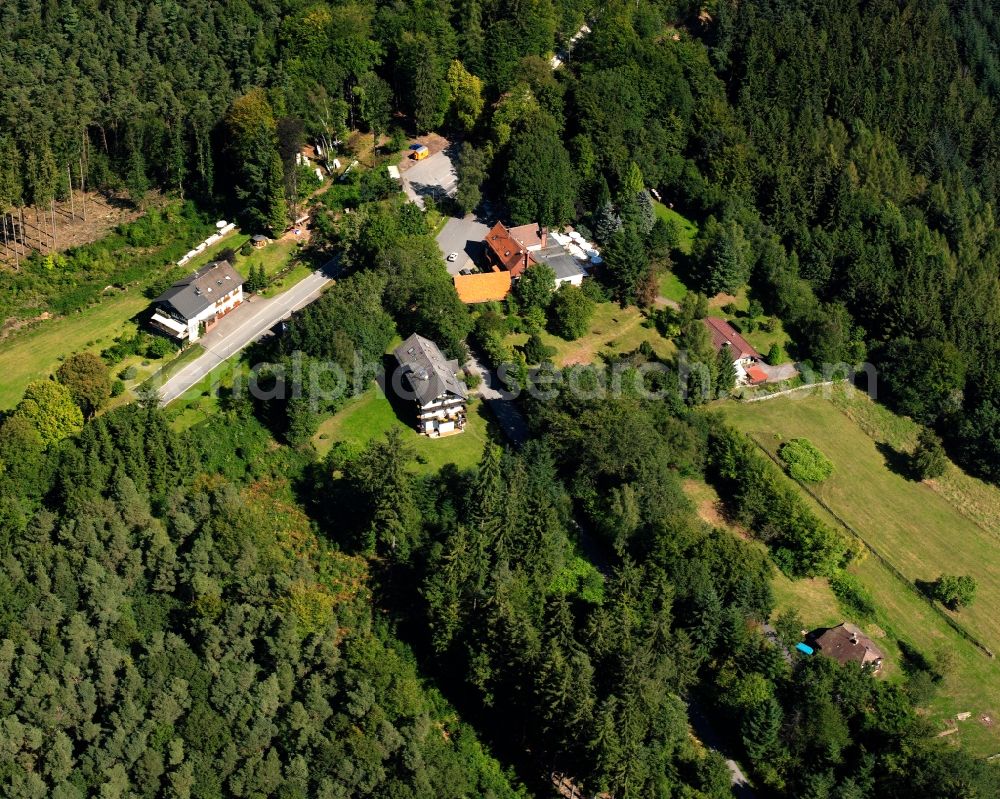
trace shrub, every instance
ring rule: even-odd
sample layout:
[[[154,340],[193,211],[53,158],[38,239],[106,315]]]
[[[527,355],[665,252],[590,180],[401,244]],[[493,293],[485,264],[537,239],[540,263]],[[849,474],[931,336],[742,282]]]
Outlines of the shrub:
[[[781,362],[783,355],[781,347],[776,343],[771,345],[766,357],[767,364],[774,366]]]
[[[978,582],[973,577],[966,575],[958,576],[950,575],[942,575],[930,586],[933,597],[952,610],[957,610],[962,607],[970,605],[974,600]]]
[[[116,379],[112,384],[110,393],[111,397],[117,397],[123,394],[125,390],[125,383],[120,379]]]
[[[873,597],[854,575],[841,571],[831,577],[830,582],[831,589],[839,601],[852,613],[860,619],[870,620],[874,621],[877,611]]]
[[[138,371],[136,365],[130,365],[118,373],[118,378],[123,381],[131,380],[135,378]]]
[[[538,334],[532,334],[522,348],[526,361],[530,364],[539,364],[548,359],[555,353],[555,348],[546,345]]]
[[[805,482],[821,482],[829,477],[833,471],[833,465],[809,440],[800,438],[792,440],[782,445],[779,450],[779,455],[788,467],[788,472],[794,479]]]
[[[152,338],[147,347],[145,353],[146,357],[159,359],[176,353],[176,347],[172,342],[165,338],[157,336]]]
[[[943,475],[947,465],[947,457],[941,439],[930,429],[924,428],[919,435],[917,446],[911,458],[911,468],[915,477],[920,480],[933,479]]]

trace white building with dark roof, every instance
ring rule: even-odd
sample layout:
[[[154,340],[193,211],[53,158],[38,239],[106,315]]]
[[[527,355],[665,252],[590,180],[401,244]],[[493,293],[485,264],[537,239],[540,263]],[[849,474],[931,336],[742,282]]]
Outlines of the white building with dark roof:
[[[393,351],[400,367],[392,382],[392,389],[414,400],[417,407],[417,432],[434,437],[463,431],[466,420],[467,386],[457,376],[459,367],[458,360],[448,360],[435,343],[414,333]]]
[[[150,320],[152,327],[179,341],[195,341],[200,337],[203,324],[205,333],[221,318],[243,302],[243,278],[228,261],[212,262],[191,275],[176,282],[154,301],[154,312]]]

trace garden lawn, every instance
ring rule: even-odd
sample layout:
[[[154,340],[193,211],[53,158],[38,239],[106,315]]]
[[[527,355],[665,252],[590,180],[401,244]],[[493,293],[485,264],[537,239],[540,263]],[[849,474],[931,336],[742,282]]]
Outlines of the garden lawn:
[[[698,232],[698,228],[696,224],[679,213],[660,202],[654,200],[654,209],[657,216],[668,223],[674,223],[679,231],[680,235],[677,248],[686,255],[691,253],[694,240]]]
[[[236,267],[245,278],[252,266],[256,267],[263,264],[265,275],[270,278],[279,273],[287,267],[298,248],[299,240],[290,237],[283,240],[270,242],[265,248],[254,250],[247,256],[238,255]]]
[[[658,289],[660,296],[677,303],[681,302],[688,291],[687,287],[680,280],[672,271],[666,270],[658,276]]]
[[[462,469],[474,468],[480,460],[488,439],[489,411],[480,400],[474,399],[469,403],[466,428],[462,433],[435,439],[420,435],[414,430],[410,419],[398,416],[395,407],[386,398],[380,388],[374,386],[363,394],[350,400],[342,410],[322,422],[312,440],[319,455],[324,456],[335,442],[343,442],[356,449],[361,449],[371,441],[381,437],[394,426],[402,429],[404,441],[416,450],[418,461],[414,470],[420,473],[434,473],[447,464],[453,464]]]
[[[652,323],[635,307],[622,308],[616,303],[607,302],[597,304],[587,334],[573,341],[567,341],[544,331],[540,335],[545,344],[556,349],[552,359],[556,366],[562,367],[577,364],[588,364],[597,361],[599,352],[608,352],[616,354],[628,353],[637,350],[643,341],[648,341],[657,355],[664,359],[671,358],[676,351],[675,344],[660,334]],[[528,333],[508,335],[506,343],[516,346],[524,345],[528,338]]]
[[[1000,620],[994,611],[1000,601],[1000,569],[996,566],[999,538],[967,517],[940,492],[895,473],[889,464],[899,462],[899,455],[882,447],[818,390],[753,404],[723,403],[719,405],[729,420],[774,453],[781,442],[794,437],[807,437],[835,464],[833,476],[810,489],[910,580],[933,580],[943,573],[972,574],[980,585],[975,604],[951,616],[996,652],[1000,649]],[[935,722],[964,711],[973,712],[973,722],[959,722],[962,740],[981,755],[1000,751],[1000,732],[974,721],[981,712],[995,718],[1000,706],[1000,666],[954,632],[929,606],[871,555],[850,568],[870,591],[880,612],[878,622],[890,634],[882,642],[897,669],[901,661],[896,640],[907,640],[934,662],[946,662],[944,683],[929,707]],[[821,591],[803,606],[803,619],[811,625],[829,624],[830,612]],[[775,585],[780,601],[795,605],[798,585],[779,590],[780,578]],[[833,524],[837,524],[805,493],[808,503]],[[842,618],[849,619],[851,611],[844,609]]]

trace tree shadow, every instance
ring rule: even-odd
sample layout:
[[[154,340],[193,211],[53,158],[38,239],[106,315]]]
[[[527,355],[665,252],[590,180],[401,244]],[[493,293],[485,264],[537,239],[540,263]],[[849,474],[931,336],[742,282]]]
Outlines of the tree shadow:
[[[908,480],[915,480],[915,478],[909,454],[896,448],[889,444],[884,442],[876,442],[876,448],[883,457],[886,467],[894,473]]]
[[[926,598],[933,601],[935,598],[934,589],[935,591],[935,581],[931,581],[919,579],[914,579],[914,585],[921,594]]]
[[[940,680],[942,676],[931,661],[921,652],[908,642],[904,640],[899,640],[898,644],[901,655],[900,666],[902,670],[908,677],[912,677],[921,672],[929,674],[934,681]]]

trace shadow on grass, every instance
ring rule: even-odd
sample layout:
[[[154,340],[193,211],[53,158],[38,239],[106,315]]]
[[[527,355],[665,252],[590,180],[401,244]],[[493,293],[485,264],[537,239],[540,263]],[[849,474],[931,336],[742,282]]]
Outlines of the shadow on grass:
[[[912,468],[911,459],[908,453],[897,449],[885,442],[876,442],[876,448],[883,457],[886,467],[891,471],[909,481],[914,481],[917,479]]]

